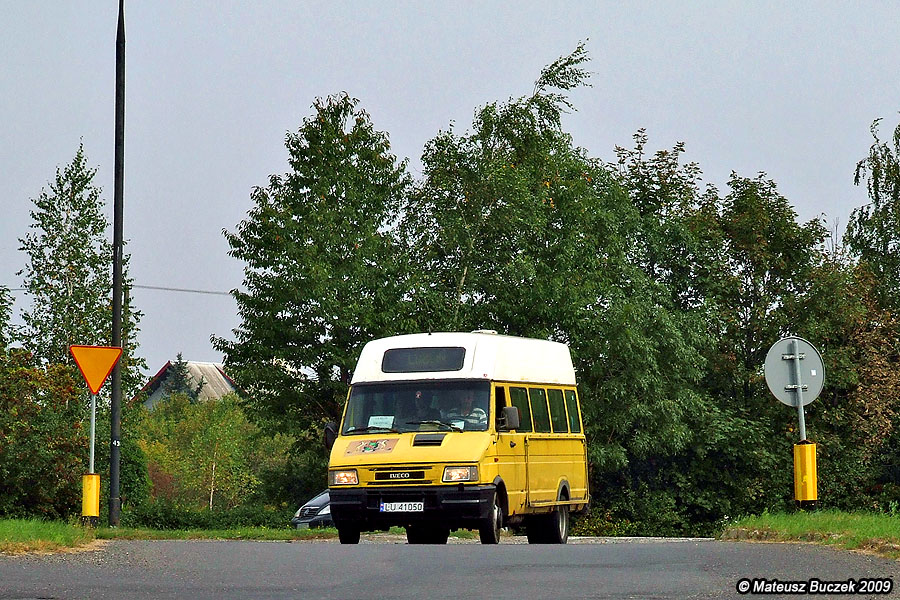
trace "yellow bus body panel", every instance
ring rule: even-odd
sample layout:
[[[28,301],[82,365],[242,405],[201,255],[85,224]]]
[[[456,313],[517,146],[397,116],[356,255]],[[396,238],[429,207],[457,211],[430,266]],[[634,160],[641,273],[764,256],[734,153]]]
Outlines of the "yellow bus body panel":
[[[536,506],[556,503],[562,482],[567,482],[569,487],[569,500],[585,502],[587,493],[585,461],[585,446],[583,437],[535,433],[527,435],[526,450],[526,460],[528,468],[527,483],[527,495],[529,505]]]
[[[403,467],[413,465],[445,463],[464,464],[480,463],[484,457],[492,437],[490,432],[407,432],[399,434],[359,435],[339,436],[331,452],[329,469],[350,468],[364,466],[392,466]],[[415,436],[424,434],[446,434],[439,446],[413,446]]]
[[[392,434],[339,436],[332,449],[329,462],[329,470],[356,469],[359,483],[354,487],[384,486],[386,481],[375,480],[378,471],[405,469],[422,471],[422,478],[390,482],[392,487],[432,485],[453,485],[442,482],[444,466],[478,465],[479,481],[470,483],[493,483],[499,478],[505,486],[510,516],[545,511],[558,504],[558,494],[564,484],[569,489],[569,505],[584,506],[589,502],[587,477],[585,437],[581,434],[551,434],[484,431],[480,432],[429,431]],[[445,435],[439,446],[413,446],[415,437],[424,433]]]

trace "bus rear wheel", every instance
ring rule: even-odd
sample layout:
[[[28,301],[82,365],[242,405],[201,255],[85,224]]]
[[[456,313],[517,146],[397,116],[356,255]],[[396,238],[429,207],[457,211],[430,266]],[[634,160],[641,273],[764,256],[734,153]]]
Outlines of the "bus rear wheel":
[[[560,504],[552,513],[532,516],[526,521],[526,534],[529,544],[566,544],[569,531],[569,517],[568,506]],[[560,501],[567,499],[561,495]]]

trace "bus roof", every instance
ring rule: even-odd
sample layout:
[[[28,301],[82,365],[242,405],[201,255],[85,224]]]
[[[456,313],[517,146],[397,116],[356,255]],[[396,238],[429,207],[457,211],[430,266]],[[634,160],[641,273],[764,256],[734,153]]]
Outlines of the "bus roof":
[[[575,374],[568,347],[564,344],[550,341],[501,335],[491,332],[443,332],[394,336],[371,341],[363,347],[351,384],[371,382],[420,380],[425,379],[472,379],[565,385],[576,385]]]

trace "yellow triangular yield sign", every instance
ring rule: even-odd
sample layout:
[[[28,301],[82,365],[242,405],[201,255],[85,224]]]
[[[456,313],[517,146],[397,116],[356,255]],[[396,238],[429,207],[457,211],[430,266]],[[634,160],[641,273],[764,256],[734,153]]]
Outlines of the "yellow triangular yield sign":
[[[71,345],[69,349],[91,392],[97,394],[122,354],[122,348],[116,347],[86,346]]]

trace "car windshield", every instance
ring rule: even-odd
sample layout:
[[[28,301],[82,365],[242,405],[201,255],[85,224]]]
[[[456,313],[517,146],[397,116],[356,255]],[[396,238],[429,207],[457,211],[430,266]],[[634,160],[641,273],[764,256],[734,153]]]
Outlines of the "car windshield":
[[[418,381],[363,384],[358,384],[352,387],[342,428],[341,435],[394,432],[425,431],[484,431],[488,428],[489,414],[490,382],[482,380],[436,381]]]

